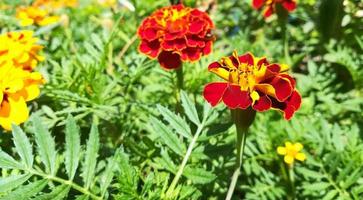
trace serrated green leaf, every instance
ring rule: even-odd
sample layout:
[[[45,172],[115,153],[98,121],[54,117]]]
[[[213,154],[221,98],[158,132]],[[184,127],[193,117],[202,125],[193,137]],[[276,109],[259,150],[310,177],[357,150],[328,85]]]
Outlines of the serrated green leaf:
[[[21,129],[21,128],[15,125],[12,125],[12,132],[14,144],[17,152],[21,158],[22,161],[27,167],[31,168],[33,164],[34,158],[32,151],[32,146],[30,143],[28,138],[25,134]]]
[[[209,183],[214,180],[215,180],[216,176],[211,172],[204,170],[206,169],[200,168],[196,168],[186,167],[183,173],[183,175],[193,182],[194,183],[198,183],[202,184]]]
[[[157,119],[153,117],[151,117],[150,121],[154,129],[155,133],[157,133],[165,144],[173,151],[179,155],[181,155],[182,157],[184,150],[182,144],[182,143],[176,135],[176,134],[173,133],[172,130]]]
[[[0,151],[0,168],[5,169],[19,169],[23,168],[22,164],[18,162],[13,158],[5,152],[1,150]]]
[[[106,169],[102,177],[100,182],[101,182],[100,186],[101,190],[101,196],[103,196],[105,195],[108,188],[111,183],[114,176],[114,172],[116,165],[116,164],[119,159],[120,153],[120,149],[117,149],[113,158],[110,158],[108,163],[106,167]]]
[[[187,95],[184,91],[181,91],[181,99],[182,105],[184,109],[185,113],[187,116],[194,124],[199,125],[201,123],[199,119],[197,111],[194,105],[190,100]]]
[[[193,138],[192,137],[189,126],[188,125],[184,120],[184,119],[180,117],[180,116],[173,113],[171,111],[164,107],[159,105],[157,105],[157,107],[160,113],[164,118],[176,132],[180,134],[184,137],[189,139]]]
[[[321,173],[314,171],[311,170],[303,167],[299,167],[301,168],[297,168],[297,171],[302,175],[306,177],[308,177],[316,179],[324,177]]]
[[[37,145],[38,152],[40,156],[42,162],[45,166],[46,168],[46,172],[51,173],[49,174],[54,175],[56,172],[56,166],[55,168],[56,162],[56,155],[55,142],[49,131],[45,128],[40,119],[39,116],[35,115],[32,120],[33,124],[34,131],[33,131]]]
[[[49,193],[37,196],[31,200],[61,200],[65,198],[68,194],[71,187],[68,185],[62,185],[55,188]]]
[[[8,191],[19,186],[29,179],[32,176],[29,174],[23,174],[19,175],[12,175],[4,178],[0,178],[0,193]]]
[[[87,148],[84,160],[83,167],[83,171],[82,175],[84,183],[85,188],[89,188],[90,187],[95,175],[95,170],[97,162],[98,153],[99,147],[99,134],[97,126],[93,124],[91,129],[89,138],[87,144]]]
[[[66,139],[65,137],[66,142],[65,151],[65,165],[68,176],[70,180],[73,180],[75,174],[79,164],[80,154],[80,140],[79,129],[74,119],[70,114],[69,116],[66,123],[66,129],[65,133]]]
[[[78,196],[77,196],[75,200],[88,200],[89,198],[89,196],[87,195],[80,195]]]
[[[0,199],[3,200],[13,200],[17,199],[22,200],[28,199],[43,190],[43,188],[47,185],[48,181],[46,180],[40,180],[28,184],[17,189],[13,191],[7,195],[1,198]]]
[[[330,200],[334,199],[334,198],[338,193],[338,191],[336,190],[332,190],[330,191],[326,194],[322,200]]]
[[[307,190],[318,191],[318,190],[322,191],[331,186],[330,185],[330,184],[326,182],[319,182],[317,183],[313,183],[308,185],[304,185],[304,188]]]

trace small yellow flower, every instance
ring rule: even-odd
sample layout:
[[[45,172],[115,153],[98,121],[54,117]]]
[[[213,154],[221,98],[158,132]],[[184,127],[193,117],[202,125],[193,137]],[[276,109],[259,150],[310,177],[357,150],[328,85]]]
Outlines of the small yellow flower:
[[[290,165],[293,164],[295,159],[300,161],[304,161],[306,159],[306,155],[305,154],[300,152],[303,148],[303,145],[300,143],[296,143],[292,144],[291,142],[285,142],[285,147],[279,146],[277,149],[277,153],[284,156],[284,162]]]
[[[35,68],[39,61],[43,61],[44,57],[39,55],[39,52],[43,47],[37,44],[38,39],[33,37],[33,31],[20,31],[18,32],[13,32],[5,33],[0,35],[0,63],[7,61],[11,62],[16,67],[20,67],[26,70],[31,70]]]
[[[40,26],[44,26],[55,23],[59,21],[59,17],[57,16],[50,16],[49,12],[45,9],[42,9],[38,7],[34,6],[30,6],[28,7],[22,7],[18,8],[16,13],[16,17],[20,22],[20,26],[29,26],[35,24]]]
[[[98,0],[98,3],[103,6],[106,7],[113,7],[117,5],[117,0]]]

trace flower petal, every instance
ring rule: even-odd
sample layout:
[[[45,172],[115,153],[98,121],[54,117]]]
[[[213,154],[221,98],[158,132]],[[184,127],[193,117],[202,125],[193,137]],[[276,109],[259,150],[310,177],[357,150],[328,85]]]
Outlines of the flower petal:
[[[294,161],[294,157],[290,156],[291,155],[288,155],[284,156],[284,159],[285,163],[290,164],[292,164]]]
[[[306,160],[306,155],[303,153],[298,153],[295,155],[295,159],[300,160],[298,161],[302,161]]]
[[[158,59],[158,60],[161,66],[165,69],[175,69],[180,67],[182,63],[182,62],[179,55],[170,51],[163,51],[159,54]]]
[[[160,44],[158,40],[155,40],[150,42],[146,40],[142,40],[140,45],[139,46],[139,50],[140,52],[150,56],[150,57],[155,58],[159,54],[160,50]]]
[[[254,61],[254,56],[250,53],[246,53],[246,54],[239,56],[239,62],[241,63],[245,63],[253,66],[255,64]]]
[[[212,105],[210,106],[215,106],[221,101],[224,94],[228,86],[228,83],[220,82],[213,82],[215,83],[210,83],[205,86],[204,89],[203,95],[206,100]]]
[[[233,109],[238,108],[245,109],[251,105],[252,101],[247,91],[241,91],[241,90],[240,86],[236,85],[229,85],[224,93],[223,97],[223,101],[229,108]]]
[[[253,8],[257,9],[261,8],[264,4],[265,2],[265,0],[253,0],[252,4]]]
[[[260,96],[259,101],[258,99],[254,105],[253,104],[253,109],[258,110],[256,111],[262,112],[267,110],[271,108],[272,103],[270,99],[267,95],[263,95],[265,96]]]
[[[296,9],[296,3],[293,1],[284,1],[282,4],[285,9],[290,12]]]
[[[278,147],[277,149],[277,153],[281,155],[286,155],[287,153],[287,151],[285,147]]]

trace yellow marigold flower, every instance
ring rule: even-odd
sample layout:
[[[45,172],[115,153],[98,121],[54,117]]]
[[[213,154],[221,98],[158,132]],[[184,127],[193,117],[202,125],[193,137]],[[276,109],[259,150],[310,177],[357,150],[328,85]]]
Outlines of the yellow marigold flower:
[[[303,148],[303,145],[300,143],[296,143],[292,144],[291,142],[285,142],[285,147],[280,146],[280,147],[277,148],[277,153],[284,156],[284,161],[288,164],[293,164],[295,159],[300,161],[304,161],[306,159],[306,155],[305,154],[300,152]]]
[[[42,7],[50,9],[57,9],[65,7],[74,7],[78,5],[78,0],[37,0],[31,5],[38,7]]]
[[[40,94],[39,85],[44,83],[44,80],[41,74],[37,72],[32,72],[13,66],[11,61],[7,61],[0,63],[0,126],[7,130],[11,130],[11,124],[13,123],[18,125],[26,121],[29,117],[29,113],[26,102],[34,99]]]
[[[20,20],[20,25],[23,26],[27,26],[35,24],[40,26],[44,26],[58,22],[59,18],[58,16],[50,16],[48,11],[45,9],[40,8],[35,6],[30,6],[28,7],[21,7],[17,9],[16,18]]]
[[[101,5],[105,7],[113,7],[113,6],[117,5],[117,0],[98,0],[98,3]]]
[[[38,39],[33,37],[33,31],[20,31],[18,32],[13,32],[5,33],[0,35],[0,64],[6,61],[12,62],[13,66],[22,68],[26,70],[30,70],[35,68],[39,61],[43,61],[45,57],[39,56],[39,52],[43,47],[37,44]]]

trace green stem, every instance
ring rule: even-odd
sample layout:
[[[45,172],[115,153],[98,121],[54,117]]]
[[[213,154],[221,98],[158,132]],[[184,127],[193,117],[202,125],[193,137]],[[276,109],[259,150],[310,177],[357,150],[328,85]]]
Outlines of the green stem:
[[[244,149],[246,141],[247,129],[245,128],[239,127],[241,126],[236,125],[237,133],[237,141],[236,146],[237,150],[235,171],[234,171],[229,188],[227,193],[226,200],[230,200],[231,199],[235,189],[242,165],[243,161],[243,157]]]
[[[177,77],[176,84],[176,111],[177,113],[181,113],[182,111],[181,100],[180,98],[181,94],[181,90],[183,90],[184,85],[184,81],[183,66],[180,66],[179,68],[175,70],[176,72],[176,79]]]
[[[97,196],[92,193],[87,189],[75,183],[71,180],[67,180],[57,177],[51,175],[45,174],[42,172],[37,171],[33,169],[28,169],[24,170],[34,175],[40,176],[51,181],[57,182],[66,185],[68,185],[74,189],[96,200],[102,200],[102,197]]]
[[[166,193],[166,197],[171,197],[177,184],[183,173],[185,167],[188,161],[190,156],[199,136],[201,133],[203,129],[204,125],[205,122],[203,121],[198,127],[198,128],[194,136],[193,137],[191,142],[188,147],[187,151],[179,168],[173,180]]]
[[[288,165],[289,178],[290,182],[291,189],[290,198],[288,198],[292,200],[296,199],[295,181],[295,177],[293,169],[293,165],[291,164],[292,165]]]

